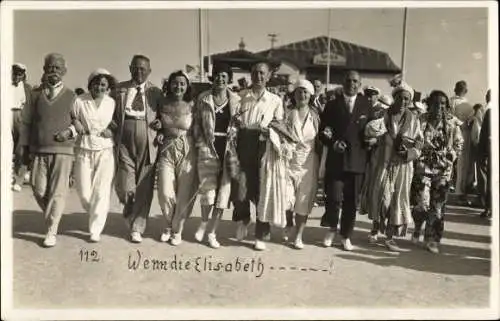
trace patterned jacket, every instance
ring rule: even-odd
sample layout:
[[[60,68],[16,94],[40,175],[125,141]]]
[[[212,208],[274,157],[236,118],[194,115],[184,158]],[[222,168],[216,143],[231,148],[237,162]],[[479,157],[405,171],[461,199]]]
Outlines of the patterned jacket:
[[[438,175],[450,179],[452,174],[453,164],[461,152],[463,144],[463,139],[460,128],[457,123],[451,115],[445,114],[442,121],[439,122],[437,126],[433,126],[430,121],[431,114],[427,113],[422,115],[420,119],[422,132],[424,136],[424,144],[421,155],[417,161],[416,174],[423,175]]]
[[[200,182],[205,181],[201,190],[213,190],[218,188],[217,183],[221,167],[226,165],[221,163],[216,152],[214,144],[215,138],[214,134],[215,126],[215,108],[212,91],[208,90],[200,94],[197,100],[194,113],[194,131],[193,133],[198,154],[198,170]],[[239,112],[240,106],[240,96],[228,90],[229,103],[229,107],[231,119]],[[228,130],[228,146],[231,141],[231,135],[234,135],[234,127],[230,124]],[[222,182],[223,185],[230,184],[229,180],[228,182]],[[228,157],[225,157],[225,163],[227,163]],[[227,146],[226,151],[230,148]]]

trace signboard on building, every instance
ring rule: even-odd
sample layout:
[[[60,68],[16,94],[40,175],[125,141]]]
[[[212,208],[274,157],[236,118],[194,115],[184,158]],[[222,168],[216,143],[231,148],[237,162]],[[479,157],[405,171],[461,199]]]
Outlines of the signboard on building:
[[[345,66],[346,64],[347,59],[343,56],[336,53],[330,53],[330,65],[335,66]],[[320,53],[322,54],[318,54],[313,57],[313,64],[318,65],[327,65],[328,63],[328,53]]]

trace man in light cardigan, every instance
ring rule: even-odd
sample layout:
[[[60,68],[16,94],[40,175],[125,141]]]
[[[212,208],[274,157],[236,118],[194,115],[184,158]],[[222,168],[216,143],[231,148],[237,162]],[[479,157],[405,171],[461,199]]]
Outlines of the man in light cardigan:
[[[73,161],[74,140],[69,139],[77,134],[68,129],[71,124],[71,108],[76,96],[73,91],[67,88],[62,81],[67,69],[64,57],[60,54],[53,53],[45,56],[44,67],[44,74],[47,81],[46,85],[33,92],[33,101],[24,107],[23,114],[22,126],[19,146],[16,151],[17,156],[21,159],[30,152],[33,156],[33,164],[31,178],[31,184],[35,198],[44,213],[47,232],[43,245],[48,248],[56,245],[56,237],[58,226],[64,210],[66,197],[69,187],[69,179]]]

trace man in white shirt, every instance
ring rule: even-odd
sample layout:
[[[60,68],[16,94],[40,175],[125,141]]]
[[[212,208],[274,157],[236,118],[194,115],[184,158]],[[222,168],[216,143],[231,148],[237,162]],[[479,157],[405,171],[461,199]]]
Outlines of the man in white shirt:
[[[11,75],[12,79],[13,104],[11,108],[12,114],[11,130],[13,141],[14,155],[19,142],[22,118],[22,111],[25,105],[30,103],[31,94],[32,90],[31,86],[26,83],[26,66],[19,63],[17,63],[12,66],[12,73]],[[17,192],[21,191],[27,169],[26,162],[25,160],[14,157],[14,176],[12,190]]]
[[[454,89],[455,94],[456,95],[450,98],[451,112],[458,120],[461,124],[462,135],[464,139],[464,143],[462,151],[455,164],[454,176],[455,180],[454,188],[456,189],[456,193],[462,195],[462,200],[466,202],[465,195],[468,187],[467,184],[468,171],[470,167],[469,164],[472,159],[470,141],[470,129],[468,125],[468,120],[473,114],[473,107],[467,100],[466,95],[468,91],[466,82],[462,80],[457,82]]]
[[[264,150],[265,142],[264,138],[269,132],[268,125],[273,120],[282,120],[284,116],[283,102],[280,97],[266,90],[266,84],[270,76],[270,66],[266,63],[258,63],[253,66],[251,74],[252,84],[250,88],[241,92],[241,103],[239,120],[240,126],[238,136],[237,151],[242,174],[235,188],[235,193],[233,217],[233,221],[238,222],[237,235],[237,240],[243,240],[247,234],[247,228],[250,221],[250,201],[257,205],[259,192],[259,166]],[[256,220],[256,238],[255,249],[264,251],[265,247],[263,240],[269,236],[270,230],[269,224]]]
[[[151,72],[150,61],[145,55],[134,55],[130,66],[131,80],[120,83],[117,87],[116,94],[116,105],[112,129],[116,131],[117,161],[116,188],[117,195],[120,201],[124,206],[123,214],[129,224],[131,241],[135,243],[142,243],[142,235],[145,230],[153,196],[157,146],[153,143],[157,133],[152,125],[157,117],[157,112],[162,102],[162,94],[160,89],[147,80]]]

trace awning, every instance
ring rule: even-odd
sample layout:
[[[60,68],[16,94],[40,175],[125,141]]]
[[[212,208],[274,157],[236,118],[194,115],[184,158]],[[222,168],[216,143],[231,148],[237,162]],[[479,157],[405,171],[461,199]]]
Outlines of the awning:
[[[401,72],[400,68],[395,64],[387,53],[370,48],[361,46],[348,42],[330,38],[330,65],[332,70],[345,70],[352,69],[364,72],[396,74]],[[277,47],[273,49],[263,51],[256,53],[268,58],[287,62],[295,66],[301,70],[323,70],[327,66],[328,56],[328,37],[322,36]]]
[[[260,62],[266,62],[270,64],[272,68],[277,68],[280,66],[280,62],[274,59],[268,57],[253,53],[244,49],[240,49],[232,51],[211,55],[210,57],[212,65],[218,62],[227,64],[233,68],[238,68],[244,70],[250,71],[253,64]],[[208,71],[208,58],[206,55],[204,58],[204,68],[207,73]]]

